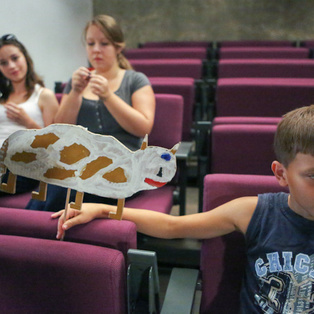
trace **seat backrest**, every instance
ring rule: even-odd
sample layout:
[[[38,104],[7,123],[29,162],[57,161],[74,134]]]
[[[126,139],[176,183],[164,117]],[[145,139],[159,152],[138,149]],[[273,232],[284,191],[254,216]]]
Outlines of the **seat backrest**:
[[[175,58],[189,58],[206,59],[207,55],[207,48],[205,47],[163,47],[161,48],[147,48],[129,49],[124,52],[125,56],[129,59],[158,59],[162,58],[166,59]]]
[[[122,252],[124,256],[127,256],[128,249],[137,247],[137,237],[135,224],[129,221],[120,221],[108,219],[99,219],[91,221],[87,224],[77,226],[67,231],[65,237],[65,241],[83,243],[106,247],[118,250]],[[23,236],[36,238],[49,239],[56,239],[57,224],[59,220],[55,219],[51,219],[51,212],[8,208],[4,208],[0,207],[0,234]]]
[[[314,78],[314,59],[225,59],[219,61],[218,68],[218,77],[221,78],[249,77],[270,78],[280,77],[283,78]]]
[[[196,79],[201,79],[203,75],[203,63],[202,59],[129,59],[129,61],[136,71],[142,72],[150,77],[190,77]]]
[[[183,118],[183,97],[179,95],[161,94],[155,94],[156,104],[155,119],[153,128],[148,138],[148,144],[150,145],[164,147],[170,149],[177,143],[181,142],[182,138]],[[165,213],[169,214],[173,205],[173,192],[178,180],[178,176],[176,176],[173,181],[174,185],[167,184],[166,186],[153,190],[143,191],[136,197],[126,201],[125,206],[135,208],[143,208]]]
[[[314,95],[313,91],[314,85],[314,79],[298,78],[226,78],[217,80],[216,97],[216,110],[217,116],[253,116],[276,117],[280,117],[286,113],[298,107],[307,106],[314,103]]]
[[[63,94],[61,93],[57,93],[55,94],[59,104],[61,103],[61,101]]]
[[[55,241],[42,239],[4,235],[0,235],[0,258],[1,262],[0,273],[0,288],[1,312],[10,314],[27,313],[75,313],[79,314],[92,313],[126,313],[126,267],[123,254],[117,250],[85,244]]]
[[[158,146],[170,149],[171,148],[182,140],[183,116],[183,97],[179,95],[161,94],[155,94],[156,103],[156,107],[154,125],[152,130],[148,138],[148,144],[151,145]]]
[[[300,46],[303,47],[307,47],[312,49],[313,47],[314,49],[314,40],[304,40],[300,42]]]
[[[271,164],[275,157],[273,148],[274,135],[278,125],[272,124],[221,124],[213,126],[211,134],[211,142],[212,140],[211,150],[210,167],[212,173],[254,174],[267,175],[271,175]]]
[[[277,58],[281,59],[282,58],[286,59],[290,58],[294,59],[309,58],[310,54],[309,48],[279,47],[224,47],[219,49],[219,59],[247,59],[252,58],[250,59],[265,58],[273,58],[271,59]]]
[[[141,44],[140,46],[143,48],[147,48],[166,47],[210,47],[212,43],[208,41],[160,41],[156,42],[155,41],[151,42],[146,42]]]
[[[226,41],[221,41],[217,43],[218,47],[290,47],[294,46],[294,42],[287,40],[224,40]]]
[[[215,313],[226,314],[239,312],[239,296],[245,264],[245,244],[243,235],[237,232],[234,232],[228,235],[203,241],[201,251],[202,290],[201,309],[200,313]],[[204,177],[204,188],[203,211],[208,211],[227,202],[239,197],[248,196],[255,196],[259,194],[271,192],[275,193],[283,191],[287,192],[287,189],[280,186],[274,176],[225,174],[210,174]]]
[[[12,195],[12,194],[5,195],[0,197],[0,207],[19,208],[25,208],[30,200],[31,198],[31,192],[24,192],[26,193],[16,194]]]
[[[213,125],[226,124],[261,124],[272,125],[276,125],[280,122],[281,118],[282,117],[241,117],[237,116],[233,117],[222,117],[218,116],[220,117],[215,117],[213,120]]]
[[[158,77],[150,77],[149,79],[152,85],[154,92],[158,94],[170,94],[181,95],[183,98],[183,119],[182,136],[182,140],[188,141],[191,140],[191,132],[193,121],[193,114],[195,107],[195,86],[194,79],[190,78],[180,78]]]

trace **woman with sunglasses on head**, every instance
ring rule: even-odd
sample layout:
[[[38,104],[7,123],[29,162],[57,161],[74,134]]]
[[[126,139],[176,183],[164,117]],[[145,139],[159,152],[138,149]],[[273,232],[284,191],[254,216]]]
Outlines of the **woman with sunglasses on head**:
[[[24,46],[14,35],[9,34],[0,37],[0,148],[8,136],[15,131],[23,129],[39,129],[51,124],[58,109],[58,103],[54,93],[50,90],[44,87],[44,83],[34,70],[33,62],[28,52]],[[37,181],[21,177],[18,177],[16,187],[16,193],[21,193],[32,190],[38,185]],[[3,192],[0,192],[0,196],[9,195]],[[5,175],[3,181],[7,180]]]
[[[122,52],[125,46],[123,33],[120,27],[112,17],[105,15],[98,15],[88,22],[83,33],[87,55],[91,68],[81,67],[74,72],[71,79],[65,88],[60,107],[54,122],[82,125],[92,132],[105,135],[110,135],[116,138],[131,150],[136,150],[140,148],[144,136],[150,133],[153,125],[155,110],[155,96],[148,78],[142,73],[134,71]],[[27,207],[31,209],[56,211],[64,208],[64,202],[67,190],[56,186],[48,185],[47,199],[45,203],[33,200]],[[93,195],[85,194],[84,201],[95,202],[111,202]],[[70,197],[73,201],[74,194]]]

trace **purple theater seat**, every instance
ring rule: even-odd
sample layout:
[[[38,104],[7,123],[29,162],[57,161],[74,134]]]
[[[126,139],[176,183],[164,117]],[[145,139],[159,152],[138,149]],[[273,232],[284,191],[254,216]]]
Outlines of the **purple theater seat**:
[[[141,45],[142,48],[150,48],[175,47],[203,47],[207,48],[211,46],[211,42],[207,41],[159,41],[157,42],[154,41],[150,42],[146,42],[142,44]]]
[[[222,41],[218,42],[218,47],[291,47],[295,45],[292,41],[284,40],[224,40],[226,41]]]
[[[211,149],[211,173],[249,174],[272,175],[271,164],[275,157],[273,146],[274,135],[277,127],[276,125],[233,124],[228,124],[224,125],[215,125],[212,129],[211,138],[212,142]]]
[[[9,194],[6,196],[4,196],[0,197],[0,207],[19,208],[25,208],[31,198],[31,192],[27,192],[25,193],[13,195]]]
[[[224,47],[219,49],[219,59],[246,59],[251,58],[253,59],[264,58],[262,59],[269,58],[273,59],[276,58],[290,59],[288,58],[296,59],[309,58],[310,53],[310,49],[306,48],[282,47]]]
[[[152,130],[148,138],[149,145],[159,146],[167,148],[171,148],[182,140],[183,114],[183,97],[179,95],[161,94],[155,93],[156,107],[154,125]]]
[[[203,64],[202,59],[130,59],[129,61],[136,71],[142,72],[150,77],[188,77],[196,79],[201,79],[203,74]]]
[[[57,93],[55,94],[59,104],[61,103],[61,98],[62,100],[63,93]]]
[[[132,199],[126,201],[125,206],[127,207],[143,209],[147,209],[155,211],[169,214],[171,211],[173,204],[174,206],[173,199],[173,195],[175,188],[175,186],[169,184],[165,186],[157,189],[156,190],[144,191],[138,196]]]
[[[183,116],[183,127],[182,140],[187,141],[191,140],[191,131],[193,123],[193,112],[195,108],[195,83],[194,79],[190,78],[180,78],[158,77],[148,77],[151,83],[155,93],[162,94],[172,94],[181,95],[183,98],[184,109]]]
[[[215,314],[217,313],[221,314],[238,313],[239,309],[239,295],[245,263],[245,244],[243,235],[237,232],[234,232],[228,235],[211,239],[204,240],[202,244],[201,253],[202,295],[201,302],[200,313],[205,314],[211,313]],[[254,175],[222,174],[209,174],[204,179],[204,192],[203,211],[207,211],[212,209],[238,197],[249,196],[255,196],[261,193],[287,191],[287,189],[281,187],[274,176]]]
[[[225,78],[217,80],[216,97],[216,108],[217,116],[253,116],[276,117],[280,117],[284,114],[298,107],[307,106],[314,103],[314,79],[292,78]]]
[[[237,116],[233,117],[215,117],[213,121],[213,127],[214,125],[227,124],[265,124],[276,125],[280,122],[281,118],[282,117],[242,117]]]
[[[148,138],[148,144],[150,145],[171,148],[182,140],[183,112],[183,100],[182,96],[177,95],[159,94],[155,94],[156,100],[156,105],[155,120],[152,132],[151,133]],[[134,198],[130,200],[126,200],[125,207],[148,209],[169,214],[173,205],[173,193],[176,188],[176,184],[172,185],[168,183],[166,186],[154,190],[144,191]]]
[[[304,40],[300,42],[300,45],[301,47],[314,48],[314,40]]]
[[[121,251],[126,257],[128,249],[137,247],[136,230],[135,224],[129,221],[120,221],[108,219],[98,219],[90,222],[90,223],[74,227],[67,231],[64,239],[66,241],[83,243],[107,247]],[[52,239],[56,240],[56,235],[58,219],[53,219],[49,216],[53,213],[49,212],[28,210],[22,209],[6,208],[0,207],[0,234],[15,235],[46,239]]]
[[[0,235],[0,258],[1,262],[0,273],[0,288],[1,312],[7,314],[30,313],[83,313],[122,313],[126,313],[126,267],[123,255],[120,251],[86,244],[54,241],[50,240],[6,235]]]
[[[314,59],[224,59],[219,61],[218,66],[218,77],[221,78],[252,77],[259,77],[272,78],[276,77],[289,78],[314,78]]]
[[[124,55],[129,59],[157,59],[161,58],[168,59],[173,58],[177,59],[182,58],[203,59],[207,59],[207,47],[172,47],[168,48],[162,47],[164,48],[147,48],[129,49],[124,51]]]

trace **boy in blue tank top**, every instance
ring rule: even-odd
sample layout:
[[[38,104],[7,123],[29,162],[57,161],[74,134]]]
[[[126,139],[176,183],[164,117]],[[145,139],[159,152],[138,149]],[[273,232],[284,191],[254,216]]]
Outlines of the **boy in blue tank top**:
[[[289,193],[264,194],[254,197],[242,197],[229,202],[210,211],[196,214],[181,216],[173,216],[150,211],[125,208],[123,212],[123,219],[133,221],[137,226],[138,231],[151,236],[163,238],[190,238],[205,239],[224,235],[237,230],[245,234],[247,245],[247,266],[241,296],[241,313],[314,313],[314,105],[299,108],[286,114],[278,125],[274,146],[277,159],[272,164],[272,170],[280,185],[289,187]],[[107,218],[109,213],[115,210],[114,206],[102,204],[89,204],[85,203],[80,211],[69,208],[69,219],[63,224],[63,211],[53,214],[54,219],[60,215],[57,238],[61,238],[64,231],[78,224],[85,223],[96,218]]]

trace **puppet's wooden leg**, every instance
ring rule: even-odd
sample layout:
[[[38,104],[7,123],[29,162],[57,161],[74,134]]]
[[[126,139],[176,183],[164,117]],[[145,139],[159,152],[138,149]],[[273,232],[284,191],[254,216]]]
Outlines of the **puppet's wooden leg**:
[[[32,199],[41,201],[45,201],[46,200],[47,190],[47,183],[40,181],[39,187],[39,191],[38,192],[34,191],[32,193]]]
[[[125,202],[125,199],[118,199],[117,209],[116,213],[110,212],[109,214],[109,218],[120,220],[122,219],[122,215]]]
[[[67,219],[68,210],[69,202],[70,198],[71,190],[69,187],[67,190],[65,205],[64,216],[63,223],[65,223]],[[63,241],[65,236],[65,231],[64,231],[63,235],[60,240]]]
[[[16,180],[17,176],[10,172],[8,178],[7,183],[2,183],[1,186],[1,191],[3,191],[7,193],[14,194],[16,191]]]
[[[81,210],[82,202],[83,202],[84,192],[80,192],[78,190],[76,193],[75,202],[71,202],[70,205],[70,206],[72,209],[76,209]]]

